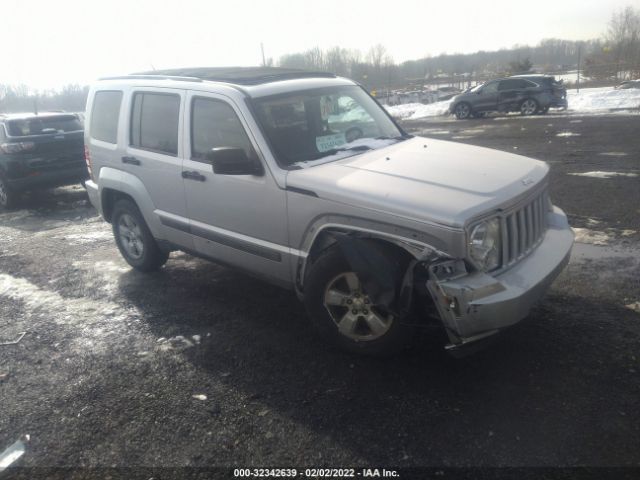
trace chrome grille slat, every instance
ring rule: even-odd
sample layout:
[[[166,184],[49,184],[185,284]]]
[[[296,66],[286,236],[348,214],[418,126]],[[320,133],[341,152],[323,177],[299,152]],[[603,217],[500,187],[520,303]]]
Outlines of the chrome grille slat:
[[[510,254],[510,262],[515,260],[518,256],[518,239],[517,230],[516,217],[514,213],[508,217],[509,219],[509,232]]]
[[[503,246],[502,258],[504,267],[514,263],[527,254],[537,245],[546,232],[547,227],[546,218],[548,201],[547,192],[545,191],[524,205],[515,210],[507,213],[501,218]]]
[[[525,251],[526,245],[525,246],[526,238],[526,225],[525,218],[524,209],[522,209],[517,212],[518,222],[518,232],[519,242],[518,257]]]

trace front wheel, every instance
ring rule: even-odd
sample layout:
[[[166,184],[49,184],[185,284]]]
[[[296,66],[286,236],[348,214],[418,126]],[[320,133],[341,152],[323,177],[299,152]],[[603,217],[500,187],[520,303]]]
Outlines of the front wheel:
[[[325,252],[311,267],[305,286],[304,303],[308,314],[317,331],[332,344],[344,350],[361,354],[379,356],[395,353],[407,345],[412,333],[408,325],[403,324],[404,319],[396,316],[385,306],[374,303],[358,276],[351,268],[339,249],[334,247]]]
[[[144,272],[148,272],[156,270],[166,263],[169,254],[159,248],[137,206],[131,200],[120,200],[115,204],[112,216],[112,227],[117,246],[124,259],[134,268]]]
[[[537,102],[533,99],[529,98],[530,99],[526,99],[521,103],[520,108],[520,113],[523,115],[531,115],[535,114],[538,110],[539,107]]]
[[[469,104],[465,102],[462,102],[457,105],[456,106],[454,111],[456,118],[461,120],[469,118],[472,112],[471,108]]]
[[[18,193],[11,190],[2,174],[0,174],[0,208],[7,210],[13,209],[17,204],[19,197]]]

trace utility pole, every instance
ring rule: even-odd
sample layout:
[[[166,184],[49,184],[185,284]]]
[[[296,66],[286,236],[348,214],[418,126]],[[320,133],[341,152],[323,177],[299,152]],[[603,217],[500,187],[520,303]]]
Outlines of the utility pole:
[[[266,65],[266,59],[265,61],[264,47],[262,41],[260,44],[261,48],[262,58],[262,66],[265,67]]]
[[[580,70],[581,64],[580,66],[581,60],[581,45],[579,42],[578,47],[578,56],[577,75],[577,80],[576,85],[577,89],[577,93],[579,93],[580,83]]]

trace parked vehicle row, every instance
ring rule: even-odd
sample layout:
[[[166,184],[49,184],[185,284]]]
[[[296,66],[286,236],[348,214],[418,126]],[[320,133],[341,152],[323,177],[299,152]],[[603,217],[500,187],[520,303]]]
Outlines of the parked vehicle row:
[[[561,82],[556,81],[553,76],[543,75],[520,75],[490,81],[475,87],[466,92],[454,97],[448,110],[459,119],[482,116],[490,112],[519,112],[523,115],[546,114],[550,108],[567,108],[566,90]]]
[[[542,162],[508,153],[409,135],[358,84],[333,75],[270,69],[187,69],[105,79],[91,86],[87,105],[86,160],[91,177],[86,183],[91,202],[112,227],[118,249],[131,266],[145,273],[162,267],[174,249],[235,267],[297,292],[315,326],[329,341],[351,351],[377,355],[396,351],[414,336],[415,325],[435,317],[449,337],[449,348],[458,349],[491,336],[523,319],[568,261],[574,237],[563,212],[551,204],[548,193],[548,166]]]
[[[9,208],[13,207],[19,199],[21,193],[28,190],[65,185],[81,182],[89,178],[83,158],[83,125],[80,117],[76,114],[50,112],[38,114],[32,113],[22,114],[0,115],[0,207]]]

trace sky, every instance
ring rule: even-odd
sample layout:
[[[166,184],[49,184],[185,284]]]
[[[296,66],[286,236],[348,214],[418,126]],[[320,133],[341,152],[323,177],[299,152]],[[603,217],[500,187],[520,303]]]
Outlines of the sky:
[[[638,0],[587,1],[583,0],[537,0],[532,3],[509,0],[475,1],[462,0],[444,1],[397,0],[390,2],[351,0],[292,1],[276,0],[251,1],[245,0],[102,0],[3,0],[2,31],[4,42],[0,80],[3,84],[25,84],[35,89],[57,88],[70,83],[85,85],[102,76],[120,75],[143,70],[191,66],[248,66],[261,64],[260,43],[264,43],[265,55],[277,60],[282,54],[300,52],[316,46],[326,49],[335,46],[360,50],[364,54],[375,44],[383,44],[396,62],[444,53],[468,53],[480,50],[493,50],[520,44],[536,45],[541,39],[553,37],[574,40],[597,38],[602,35],[613,12]]]

